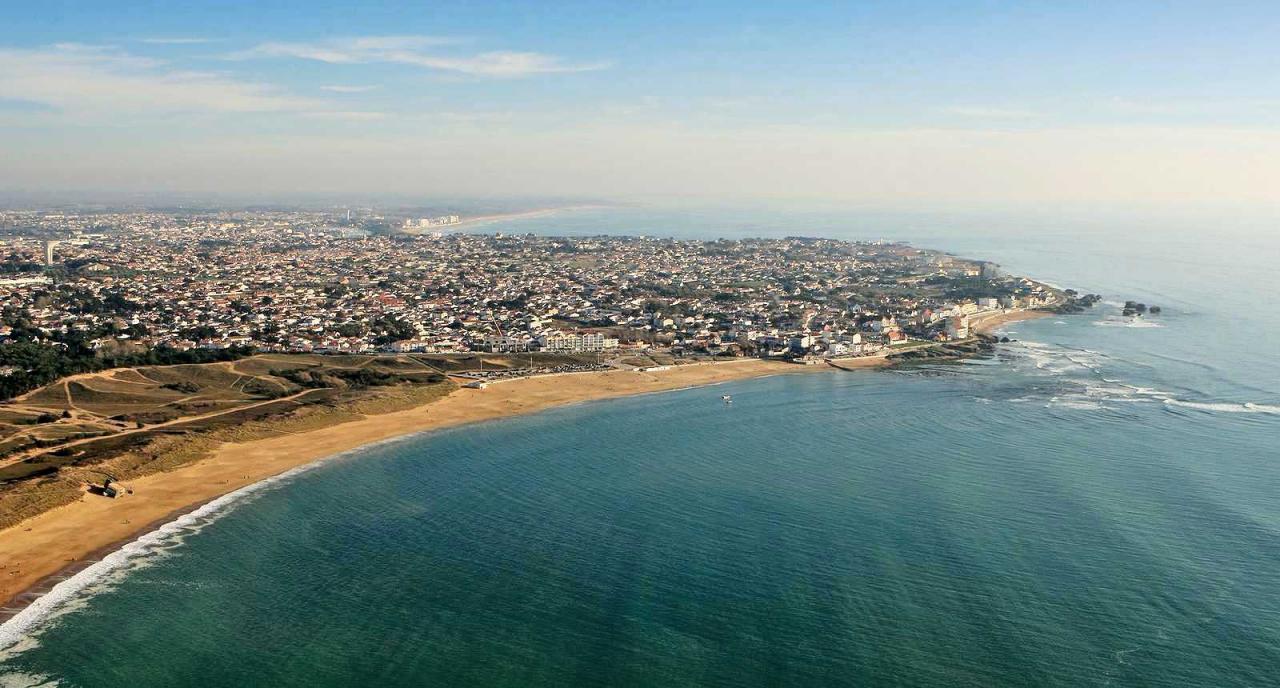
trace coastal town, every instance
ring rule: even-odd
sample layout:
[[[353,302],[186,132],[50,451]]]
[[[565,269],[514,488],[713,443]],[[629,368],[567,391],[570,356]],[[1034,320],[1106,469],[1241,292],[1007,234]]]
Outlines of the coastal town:
[[[0,684],[0,688],[1007,688],[1280,688],[1280,313],[1266,304],[1280,289],[1280,1],[1007,1],[263,0],[0,0]]]
[[[862,243],[806,238],[701,241],[625,236],[559,237],[496,234],[372,232],[350,224],[350,212],[238,211],[191,213],[150,211],[85,213],[13,211],[0,213],[0,296],[5,299],[0,344],[21,341],[89,348],[104,355],[158,348],[174,350],[249,348],[259,351],[309,353],[598,352],[602,355],[658,350],[678,356],[836,357],[870,355],[914,343],[966,340],[972,320],[992,313],[1049,306],[1064,300],[1063,293],[1030,279],[1004,275],[996,265],[896,243]],[[435,220],[400,220],[415,227],[458,222],[456,215]]]
[[[0,211],[0,526],[27,534],[0,547],[0,558],[26,564],[2,570],[0,600],[39,595],[39,581],[89,551],[136,533],[139,525],[314,460],[392,437],[591,400],[677,389],[782,373],[872,367],[907,360],[968,356],[990,347],[992,337],[977,333],[997,321],[1088,306],[1094,298],[1004,273],[997,265],[894,242],[854,242],[803,237],[697,240],[634,236],[550,236],[456,231],[468,218],[428,213],[363,220],[347,211]],[[60,523],[89,523],[68,540]]]

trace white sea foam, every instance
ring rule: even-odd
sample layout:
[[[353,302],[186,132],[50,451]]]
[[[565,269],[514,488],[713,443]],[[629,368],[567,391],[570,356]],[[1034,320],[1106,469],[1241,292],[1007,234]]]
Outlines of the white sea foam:
[[[140,537],[55,585],[46,593],[0,625],[0,661],[36,645],[33,635],[44,623],[83,606],[93,594],[110,588],[126,574],[148,565],[151,560],[181,545],[187,536],[199,532],[235,507],[257,496],[325,463],[382,446],[408,442],[432,430],[397,436],[318,459],[220,496]]]
[[[1098,352],[1085,349],[1072,349],[1031,341],[1018,342],[1020,346],[1010,349],[1011,358],[1025,360],[1035,368],[1051,375],[1062,375],[1074,372],[1099,370],[1104,361],[1108,357]]]
[[[1135,395],[1160,399],[1171,398],[1172,394],[1158,389],[1124,384],[1120,383],[1122,387],[1129,389]]]
[[[81,607],[92,594],[109,588],[125,574],[146,565],[149,560],[181,544],[187,536],[198,532],[237,505],[318,465],[328,459],[323,459],[290,470],[223,495],[141,536],[52,587],[49,591],[0,625],[0,658],[35,646],[30,635],[46,622]]]
[[[1088,388],[1092,390],[1098,395],[1121,400],[1141,400],[1150,401],[1171,398],[1174,394],[1158,389],[1127,384],[1118,380],[1104,380],[1102,384],[1089,385]]]
[[[1138,318],[1105,318],[1092,322],[1096,326],[1136,328],[1164,328],[1164,324],[1150,319]]]
[[[1016,367],[1020,362],[1023,372],[1054,379],[1050,398],[1045,403],[1049,407],[1094,410],[1113,408],[1115,403],[1156,403],[1175,398],[1174,393],[1156,388],[1130,384],[1117,377],[1109,377],[1104,374],[1111,357],[1092,349],[1066,347],[1038,342],[1028,341],[1010,349]]]
[[[1096,410],[1110,408],[1117,403],[1140,404],[1162,403],[1170,407],[1184,408],[1210,413],[1231,413],[1280,415],[1280,405],[1246,402],[1242,403],[1203,401],[1189,401],[1177,398],[1174,393],[1153,388],[1126,384],[1116,380],[1104,379],[1102,384],[1069,380],[1065,382],[1045,405],[1051,407]],[[1009,401],[1024,401],[1027,399],[1012,399]]]
[[[1128,383],[1121,378],[1104,375],[1111,372],[1110,357],[1095,350],[1074,348],[1034,341],[1020,341],[1004,350],[1004,357],[1023,372],[1034,376],[1051,378],[1053,382],[1038,400],[1048,407],[1082,410],[1117,410],[1120,404],[1162,404],[1205,412],[1280,415],[1280,405],[1260,403],[1240,403],[1209,401],[1192,401],[1181,399],[1174,392]],[[1149,320],[1113,318],[1095,324],[1132,327],[1163,327],[1160,323]],[[1009,402],[1024,402],[1032,399],[1024,396]]]
[[[1250,402],[1239,403],[1221,402],[1200,402],[1186,401],[1170,398],[1163,400],[1165,404],[1172,406],[1192,409],[1209,412],[1244,413],[1251,413],[1280,415],[1280,405],[1262,404]]]
[[[1069,396],[1065,397],[1055,396],[1050,398],[1045,405],[1050,408],[1063,408],[1075,410],[1099,410],[1105,408],[1099,401],[1089,399],[1076,396]]]
[[[1106,404],[1112,402],[1122,402],[1135,403],[1150,402],[1167,397],[1166,393],[1155,390],[1117,383],[1099,382],[1087,380],[1069,380],[1060,386],[1060,390],[1051,401],[1055,405],[1062,406],[1069,402],[1075,402],[1074,408],[1107,408]]]

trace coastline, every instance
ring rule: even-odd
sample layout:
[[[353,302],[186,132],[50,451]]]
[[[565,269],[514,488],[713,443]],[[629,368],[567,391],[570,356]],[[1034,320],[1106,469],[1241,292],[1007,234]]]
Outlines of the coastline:
[[[445,428],[535,412],[574,403],[698,387],[735,380],[784,374],[833,370],[830,366],[806,366],[753,359],[686,365],[660,371],[615,370],[559,376],[541,376],[511,380],[482,389],[458,389],[446,397],[421,406],[303,432],[244,442],[222,444],[209,458],[166,472],[152,474],[130,481],[135,494],[115,500],[86,496],[77,501],[40,514],[0,532],[0,622],[13,617],[62,581],[151,532],[226,495],[321,460],[395,438]],[[883,357],[868,357],[846,367],[877,367],[889,364]]]
[[[756,359],[694,364],[657,371],[617,370],[539,376],[498,381],[484,389],[459,388],[445,397],[417,407],[302,432],[244,442],[225,442],[205,460],[129,481],[136,494],[123,499],[111,500],[86,496],[73,503],[47,511],[0,532],[0,624],[17,614],[63,581],[151,532],[224,496],[319,461],[393,439],[434,430],[529,413],[581,402],[678,390],[770,375],[881,367],[893,364],[883,355],[841,360],[840,365],[808,366]],[[987,335],[1008,323],[1050,316],[1050,312],[1018,310],[978,315],[971,324],[972,332]]]
[[[471,217],[462,219],[456,224],[451,226],[459,226],[471,224],[483,224],[491,222],[539,217],[569,211],[593,208],[598,206],[581,205],[579,206],[572,206],[541,208],[511,213],[503,213]]]
[[[1015,322],[1042,318],[1053,314],[1046,311],[1024,310],[1005,310],[1000,312],[981,314],[970,318],[970,330],[976,334],[992,335],[994,331],[1005,325]]]
[[[604,207],[596,205],[576,205],[570,206],[541,208],[507,213],[500,213],[463,218],[452,224],[402,230],[404,234],[415,235],[430,231],[450,231],[460,227],[486,224],[494,222],[526,219],[545,216],[563,212],[582,210]]]

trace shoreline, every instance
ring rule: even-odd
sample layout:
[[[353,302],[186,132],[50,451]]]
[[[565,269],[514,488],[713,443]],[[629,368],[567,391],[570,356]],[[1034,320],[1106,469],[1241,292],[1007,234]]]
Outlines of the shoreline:
[[[414,408],[332,425],[311,431],[219,446],[209,457],[171,471],[152,474],[130,481],[135,494],[113,500],[86,495],[76,502],[46,511],[0,532],[0,624],[14,618],[61,583],[137,541],[223,497],[313,463],[390,440],[436,430],[531,413],[582,402],[694,388],[738,380],[785,374],[834,370],[829,366],[806,366],[755,359],[685,365],[661,371],[609,370],[569,376],[538,376],[511,380],[479,390],[460,388],[443,398]],[[870,357],[850,367],[878,368],[890,363],[882,358]]]
[[[974,333],[986,335],[992,335],[994,331],[1005,325],[1017,322],[1047,317],[1054,314],[1046,311],[1028,310],[1006,310],[993,313],[980,314],[971,318],[970,329]]]
[[[388,441],[431,431],[531,413],[584,402],[689,389],[732,381],[784,374],[885,367],[895,363],[882,355],[840,360],[841,365],[806,366],[754,358],[679,366],[660,371],[614,370],[538,376],[502,380],[483,389],[458,388],[444,398],[416,407],[307,431],[244,442],[230,442],[220,445],[211,456],[171,471],[152,474],[129,481],[136,494],[113,501],[88,495],[73,503],[46,511],[0,532],[0,626],[53,590],[56,586],[147,535],[226,496],[312,464]],[[1051,312],[1020,310],[983,314],[970,330],[987,336],[1005,324],[1050,316]]]
[[[571,206],[542,208],[506,213],[501,213],[462,218],[457,223],[427,227],[415,228],[411,230],[400,230],[407,235],[417,235],[432,231],[439,231],[443,232],[470,225],[481,225],[495,222],[525,219],[545,216],[563,212],[601,208],[606,206],[594,205],[577,205]]]
[[[510,213],[502,213],[471,217],[462,219],[453,226],[459,226],[469,224],[482,224],[491,222],[539,217],[564,212],[602,207],[590,205],[577,205],[558,207],[540,208]]]

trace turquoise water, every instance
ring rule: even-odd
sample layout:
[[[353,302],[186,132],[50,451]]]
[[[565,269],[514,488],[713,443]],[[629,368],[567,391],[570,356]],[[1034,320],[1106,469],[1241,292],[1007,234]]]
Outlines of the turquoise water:
[[[1016,323],[996,359],[897,371],[788,376],[589,404],[411,438],[334,459],[208,511],[135,548],[123,564],[29,627],[0,630],[16,647],[0,656],[3,682],[76,686],[535,686],[995,685],[1268,686],[1280,668],[1280,367],[1273,350],[1280,318],[1265,304],[1280,288],[1271,265],[1280,253],[1276,240],[1248,233],[1225,243],[1210,232],[1130,233],[1092,227],[919,230],[903,224],[890,236],[1002,261],[1008,268],[1103,294],[1112,302],[1135,298],[1166,307],[1162,318],[1134,328],[1109,304],[1088,315]],[[606,229],[715,235],[710,219],[596,211],[562,222]],[[822,231],[788,231],[784,217],[732,231],[834,235],[840,218],[807,218]],[[541,230],[542,226],[510,222],[511,231]]]

